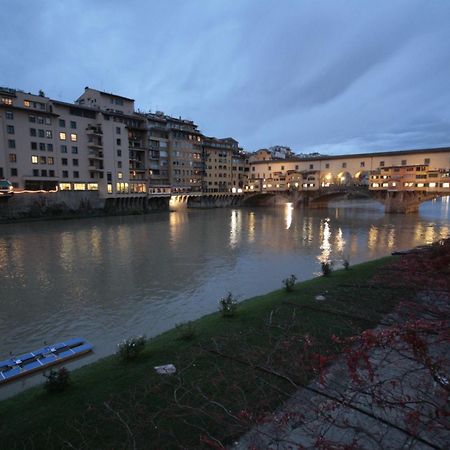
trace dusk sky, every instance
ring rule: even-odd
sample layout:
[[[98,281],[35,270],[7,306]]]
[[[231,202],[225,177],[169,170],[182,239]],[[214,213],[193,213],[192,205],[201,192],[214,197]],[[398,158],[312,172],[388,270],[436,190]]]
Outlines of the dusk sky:
[[[0,0],[0,85],[35,93],[41,88],[49,97],[70,102],[77,98],[87,86],[133,98],[140,110],[156,110],[194,120],[204,134],[220,137],[233,136],[249,151],[274,145],[288,145],[296,152],[340,153],[450,146],[450,0],[326,1],[310,0],[283,1],[181,0],[150,1],[128,0]]]

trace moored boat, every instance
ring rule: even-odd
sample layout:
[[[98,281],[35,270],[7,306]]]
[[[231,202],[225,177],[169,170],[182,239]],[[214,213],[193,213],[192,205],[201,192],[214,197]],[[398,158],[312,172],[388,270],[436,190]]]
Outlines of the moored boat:
[[[93,350],[93,345],[81,338],[74,338],[65,341],[41,348],[31,352],[23,354],[17,357],[11,357],[0,362],[0,384],[4,383],[39,370],[43,370],[48,367],[70,359],[75,358]]]

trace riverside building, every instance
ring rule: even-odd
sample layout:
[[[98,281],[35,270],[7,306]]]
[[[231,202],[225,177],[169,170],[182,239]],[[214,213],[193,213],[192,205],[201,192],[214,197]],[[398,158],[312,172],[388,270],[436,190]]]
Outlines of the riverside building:
[[[193,121],[169,116],[160,112],[154,113],[136,112],[133,99],[86,87],[81,96],[73,103],[69,103],[51,99],[41,92],[37,95],[9,88],[0,88],[0,178],[9,179],[17,190],[97,190],[102,197],[117,196],[201,192],[208,190],[208,179],[221,180],[221,188],[229,192],[236,183],[243,185],[243,178],[233,179],[231,153],[226,162],[226,177],[209,177],[205,168],[205,149],[203,143],[204,136]],[[239,148],[236,140],[229,138],[222,140],[207,138],[211,142],[223,142],[231,149]]]

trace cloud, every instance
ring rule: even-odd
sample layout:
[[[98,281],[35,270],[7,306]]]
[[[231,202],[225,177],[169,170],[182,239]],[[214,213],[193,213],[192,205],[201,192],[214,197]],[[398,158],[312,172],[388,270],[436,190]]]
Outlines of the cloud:
[[[320,148],[341,151],[383,150],[396,148],[425,147],[448,144],[450,57],[450,29],[447,25],[450,3],[415,0],[367,2],[352,1],[289,1],[279,2],[250,0],[237,2],[190,0],[170,0],[166,2],[86,0],[4,0],[3,9],[9,12],[0,18],[0,62],[1,84],[36,92],[42,88],[49,96],[68,101],[77,98],[86,85],[135,98],[137,108],[160,110],[194,119],[208,135],[234,136],[249,150],[276,144],[289,145],[300,152]]]

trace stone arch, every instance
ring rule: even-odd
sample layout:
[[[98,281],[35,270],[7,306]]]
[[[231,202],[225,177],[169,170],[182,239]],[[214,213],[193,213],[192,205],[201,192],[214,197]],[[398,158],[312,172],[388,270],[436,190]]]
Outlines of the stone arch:
[[[320,179],[320,186],[323,187],[328,187],[334,184],[334,180],[335,181],[332,173],[330,172],[323,174]]]
[[[369,184],[370,172],[367,170],[361,170],[354,174],[354,179],[357,184],[366,186]]]
[[[347,171],[342,171],[337,175],[336,180],[336,184],[337,184],[341,186],[348,186],[353,184],[353,178],[351,174]]]

